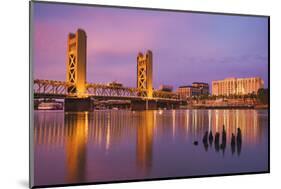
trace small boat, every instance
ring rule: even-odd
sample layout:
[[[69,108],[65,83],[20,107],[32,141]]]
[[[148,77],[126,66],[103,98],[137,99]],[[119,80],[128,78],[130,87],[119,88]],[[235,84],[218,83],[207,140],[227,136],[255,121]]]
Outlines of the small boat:
[[[38,105],[38,110],[59,110],[63,109],[62,104],[55,102],[43,102]]]

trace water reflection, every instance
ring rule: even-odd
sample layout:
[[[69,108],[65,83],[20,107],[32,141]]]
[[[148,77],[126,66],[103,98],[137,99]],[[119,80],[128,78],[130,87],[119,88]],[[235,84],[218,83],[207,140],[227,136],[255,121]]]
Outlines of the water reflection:
[[[191,167],[195,165],[200,166],[205,163],[211,158],[219,158],[218,156],[213,157],[213,154],[219,154],[224,159],[218,161],[218,166],[223,160],[230,166],[218,171],[231,170],[237,170],[237,166],[230,163],[234,161],[234,154],[240,155],[241,169],[246,169],[253,160],[248,158],[247,149],[254,157],[258,157],[257,151],[261,150],[266,153],[267,143],[267,111],[247,110],[164,110],[159,111],[145,111],[141,112],[125,111],[101,111],[74,113],[35,111],[34,135],[36,170],[39,176],[35,177],[35,183],[39,185],[61,183],[90,182],[120,179],[139,179],[153,177],[158,177],[170,171],[167,165],[172,163],[174,167],[179,166],[180,173],[185,176],[203,173],[195,171],[198,169],[180,168],[184,165]],[[50,164],[57,162],[58,174],[49,166],[43,164]],[[212,168],[206,169],[217,164],[214,159],[211,165],[205,166],[207,173],[212,173]],[[193,145],[193,141],[200,141],[197,147]],[[203,149],[199,146],[202,140]],[[262,157],[255,161],[263,161]],[[242,151],[242,141],[243,143],[243,154]],[[193,157],[187,161],[188,157]]]
[[[149,171],[152,164],[153,140],[154,123],[154,119],[155,113],[154,115],[152,111],[145,111],[147,112],[142,112],[138,118],[139,119],[139,123],[137,127],[137,135],[136,152],[136,156],[137,164],[140,168],[146,172],[148,172]]]
[[[236,144],[235,137],[235,136],[232,132],[231,141],[231,148],[232,156],[235,152]]]
[[[84,112],[80,113],[66,113],[64,117],[65,117],[64,122],[65,122],[66,136],[65,135],[66,143],[66,155],[67,179],[66,179],[68,183],[82,182],[85,181],[85,177],[87,157],[87,152],[86,148],[88,137],[88,114],[87,112]]]

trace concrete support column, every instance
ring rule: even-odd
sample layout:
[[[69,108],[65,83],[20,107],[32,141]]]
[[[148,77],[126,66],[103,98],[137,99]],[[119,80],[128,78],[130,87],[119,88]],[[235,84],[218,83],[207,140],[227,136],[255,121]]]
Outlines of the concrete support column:
[[[64,111],[67,112],[76,112],[87,111],[91,111],[93,108],[92,100],[89,98],[82,98],[72,97],[74,98],[69,97],[67,98],[65,98],[64,107]]]

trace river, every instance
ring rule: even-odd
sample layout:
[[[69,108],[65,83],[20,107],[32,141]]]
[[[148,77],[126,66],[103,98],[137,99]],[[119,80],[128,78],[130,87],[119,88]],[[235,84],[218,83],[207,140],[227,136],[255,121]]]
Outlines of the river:
[[[34,157],[35,185],[51,185],[110,181],[148,179],[208,175],[238,173],[263,172],[268,170],[268,110],[198,110],[167,110],[145,111],[103,110],[90,112],[66,113],[62,111],[34,111]],[[213,135],[217,132],[222,132],[224,124],[226,135],[226,147],[217,147],[213,142],[203,146],[202,140],[204,133],[212,131]],[[231,134],[237,135],[237,128],[241,128],[242,138],[242,145],[230,146]],[[194,145],[194,141],[198,141],[198,145]]]

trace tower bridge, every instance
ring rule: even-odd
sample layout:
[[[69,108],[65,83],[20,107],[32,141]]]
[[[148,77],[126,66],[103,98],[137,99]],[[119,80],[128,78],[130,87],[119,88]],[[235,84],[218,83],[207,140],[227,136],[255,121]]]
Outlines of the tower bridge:
[[[94,83],[86,83],[86,61],[87,39],[86,32],[79,28],[76,33],[70,33],[68,36],[67,48],[66,75],[66,81],[45,80],[35,79],[33,83],[34,98],[37,99],[44,98],[61,99],[65,99],[65,111],[86,111],[91,110],[93,105],[92,100],[131,100],[131,109],[139,110],[165,108],[177,107],[181,102],[176,93],[156,90],[153,90],[153,71],[152,73],[153,62],[152,51],[148,50],[146,54],[139,53],[137,57],[137,84],[136,88],[117,85],[110,85]]]

